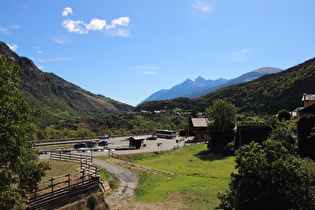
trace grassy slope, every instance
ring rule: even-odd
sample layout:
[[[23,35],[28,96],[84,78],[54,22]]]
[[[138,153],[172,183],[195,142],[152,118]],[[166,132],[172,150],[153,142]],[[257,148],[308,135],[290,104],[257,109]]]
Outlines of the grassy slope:
[[[234,157],[228,157],[226,158],[208,153],[206,145],[193,145],[170,151],[154,157],[151,157],[140,156],[132,158],[134,163],[175,173],[177,175],[156,174],[144,172],[138,172],[139,183],[135,192],[137,201],[148,202],[161,202],[166,200],[176,193],[177,194],[176,198],[181,200],[189,207],[198,206],[197,209],[213,209],[219,206],[219,201],[217,198],[217,193],[228,188],[228,184],[231,172],[235,172],[235,166]]]

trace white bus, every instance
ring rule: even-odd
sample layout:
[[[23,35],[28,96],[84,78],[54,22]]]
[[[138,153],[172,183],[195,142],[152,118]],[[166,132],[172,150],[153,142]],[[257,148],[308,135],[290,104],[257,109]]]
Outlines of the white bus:
[[[156,136],[159,138],[165,138],[169,139],[176,138],[176,131],[168,130],[156,130]]]

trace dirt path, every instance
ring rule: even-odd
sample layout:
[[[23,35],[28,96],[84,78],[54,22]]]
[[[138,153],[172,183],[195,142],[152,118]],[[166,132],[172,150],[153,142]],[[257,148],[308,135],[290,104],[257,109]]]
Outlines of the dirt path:
[[[119,166],[115,165],[96,159],[94,159],[94,164],[100,167],[104,168],[110,172],[118,176],[120,180],[120,184],[117,190],[113,191],[111,195],[110,196],[106,198],[106,201],[110,206],[115,205],[119,203],[125,198],[129,195],[131,195],[136,187],[136,183],[135,179],[131,173],[131,172],[126,169]]]

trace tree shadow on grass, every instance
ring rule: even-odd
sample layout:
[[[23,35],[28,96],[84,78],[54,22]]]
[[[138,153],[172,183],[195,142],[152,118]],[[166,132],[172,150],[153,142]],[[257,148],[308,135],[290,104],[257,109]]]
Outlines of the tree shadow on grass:
[[[218,160],[222,160],[226,158],[227,157],[221,154],[215,153],[214,153],[208,150],[204,150],[194,155],[194,156],[204,161],[211,161]]]

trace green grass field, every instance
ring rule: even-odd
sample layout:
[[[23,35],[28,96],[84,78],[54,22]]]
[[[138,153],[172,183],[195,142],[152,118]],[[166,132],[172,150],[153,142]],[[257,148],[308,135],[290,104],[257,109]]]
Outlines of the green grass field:
[[[219,206],[219,200],[217,197],[217,193],[223,191],[228,188],[228,184],[230,180],[230,176],[232,172],[236,173],[235,166],[234,157],[225,157],[220,155],[216,155],[208,152],[206,145],[202,144],[197,145],[192,145],[166,152],[146,154],[131,155],[129,161],[137,164],[176,173],[173,175],[164,173],[155,173],[144,171],[137,171],[139,182],[135,192],[135,197],[136,201],[149,202],[162,202],[171,199],[180,199],[183,203],[190,208],[203,209],[214,209]]]

